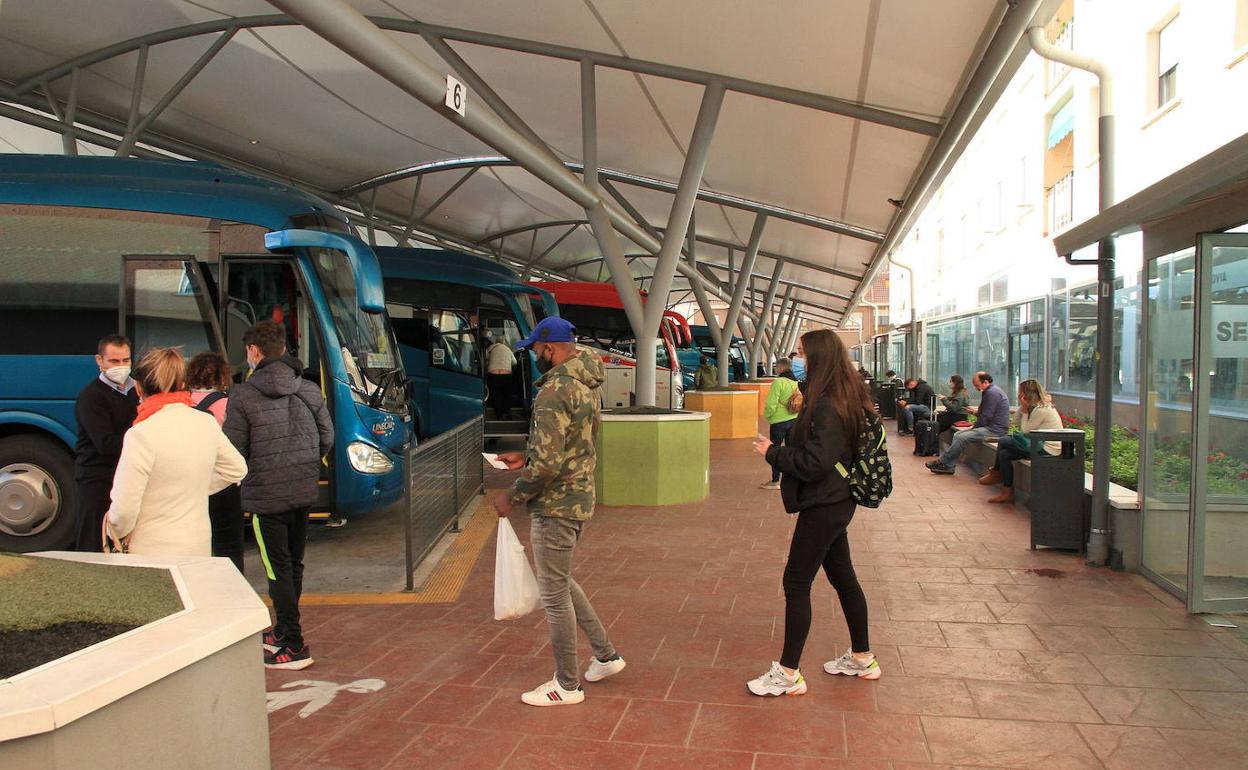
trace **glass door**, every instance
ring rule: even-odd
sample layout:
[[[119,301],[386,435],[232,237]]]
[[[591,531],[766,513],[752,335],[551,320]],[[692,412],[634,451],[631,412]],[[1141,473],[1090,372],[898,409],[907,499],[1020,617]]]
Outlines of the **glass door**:
[[[1149,331],[1146,346],[1146,425],[1142,458],[1143,503],[1141,529],[1143,570],[1161,585],[1182,597],[1187,594],[1188,540],[1191,494],[1191,463],[1194,429],[1192,414],[1192,382],[1195,369],[1194,326],[1196,259],[1193,248],[1155,259],[1148,264],[1148,301]]]
[[[1192,477],[1188,609],[1193,612],[1223,612],[1248,610],[1248,428],[1246,403],[1248,399],[1248,233],[1201,235],[1198,248],[1198,352],[1193,403],[1195,438],[1191,461]]]

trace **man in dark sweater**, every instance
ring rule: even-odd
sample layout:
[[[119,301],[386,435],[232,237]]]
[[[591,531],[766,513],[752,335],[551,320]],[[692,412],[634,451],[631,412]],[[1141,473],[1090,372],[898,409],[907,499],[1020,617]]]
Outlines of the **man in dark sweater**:
[[[99,375],[81,390],[75,403],[75,416],[78,427],[75,464],[75,477],[78,501],[78,530],[75,545],[76,551],[99,552],[102,548],[101,532],[103,519],[110,506],[110,493],[126,430],[132,425],[137,415],[138,397],[130,377],[131,345],[126,336],[110,335],[98,341],[96,359]]]
[[[931,415],[935,397],[934,391],[924,380],[912,378],[906,382],[906,387],[909,392],[906,398],[898,400],[898,409],[897,418],[899,435],[913,435],[916,419],[926,419]]]
[[[243,509],[252,514],[253,527],[268,581],[268,589],[277,619],[272,629],[264,634],[265,664],[269,668],[302,669],[314,662],[302,637],[299,608],[308,508],[316,502],[322,458],[331,451],[335,435],[329,413],[319,387],[301,377],[302,364],[286,353],[286,332],[282,324],[267,319],[248,329],[243,336],[248,364],[254,366],[252,377],[231,389],[223,431],[247,461],[249,472],[240,485]]]

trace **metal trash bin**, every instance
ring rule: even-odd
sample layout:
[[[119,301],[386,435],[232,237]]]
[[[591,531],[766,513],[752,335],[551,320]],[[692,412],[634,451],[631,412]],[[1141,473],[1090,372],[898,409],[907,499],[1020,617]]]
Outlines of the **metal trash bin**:
[[[1085,466],[1085,433],[1077,428],[1030,432],[1030,493],[1026,505],[1030,512],[1031,532],[1031,546],[1033,550],[1038,546],[1085,551],[1088,534],[1088,523],[1083,502]],[[1057,455],[1050,455],[1043,449],[1046,441],[1061,441],[1061,452]]]
[[[896,401],[898,393],[898,389],[894,383],[888,382],[883,382],[876,385],[876,398],[879,409],[879,413],[882,418],[896,418],[897,414]]]

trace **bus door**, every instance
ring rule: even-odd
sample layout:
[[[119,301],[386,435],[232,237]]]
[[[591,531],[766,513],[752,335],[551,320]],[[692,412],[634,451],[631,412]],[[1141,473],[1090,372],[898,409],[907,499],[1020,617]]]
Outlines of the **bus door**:
[[[225,355],[238,382],[250,376],[243,336],[247,329],[263,319],[276,321],[285,327],[287,353],[303,365],[303,377],[317,384],[332,410],[333,393],[328,384],[319,350],[320,344],[308,299],[294,261],[278,258],[271,254],[223,254],[218,309],[221,327],[224,333]],[[332,475],[329,457],[322,463],[320,489],[314,513],[323,515],[329,511],[333,498]]]
[[[202,351],[222,351],[223,345],[210,291],[194,256],[158,256],[126,255],[123,260],[123,277],[121,288],[122,327],[131,340],[136,359],[145,351],[155,347],[180,346],[188,358]]]
[[[526,336],[522,331],[512,310],[501,296],[483,290],[478,314],[482,343],[482,356],[488,368],[488,349],[496,340],[506,344],[514,353],[515,359],[509,384],[509,404],[511,419],[507,421],[499,421],[491,407],[490,379],[486,379],[486,408],[487,436],[526,435],[529,422],[529,410],[533,394],[533,380],[531,358],[526,351],[515,351],[516,344]]]

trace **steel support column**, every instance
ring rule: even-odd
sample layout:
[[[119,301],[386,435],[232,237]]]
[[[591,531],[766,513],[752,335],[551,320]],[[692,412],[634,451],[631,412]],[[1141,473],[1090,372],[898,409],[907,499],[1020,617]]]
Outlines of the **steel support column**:
[[[624,311],[636,337],[640,338],[644,329],[645,318],[642,304],[622,245],[611,221],[605,205],[599,200],[595,205],[587,206],[585,210],[612,281],[620,297]],[[596,77],[593,63],[586,60],[581,63],[581,93],[583,160],[584,181],[587,188],[596,195],[599,187],[596,106]]]
[[[705,88],[697,117],[668,219],[667,226],[655,266],[650,291],[651,301],[646,307],[644,328],[636,344],[636,378],[637,404],[652,407],[655,403],[656,370],[657,361],[655,348],[666,302],[678,264],[683,240],[697,197],[709,150],[725,92],[722,82],[712,80]]]
[[[717,337],[718,379],[721,386],[728,386],[729,350],[734,329],[740,316],[748,284],[758,253],[767,219],[765,215],[757,214],[755,220],[748,245],[743,256],[738,280],[733,288],[724,324]]]
[[[759,312],[760,323],[756,329],[751,350],[751,365],[757,370],[758,365],[763,362],[764,338],[769,332],[772,311],[779,286],[784,263],[780,260],[776,260],[772,275],[762,302]],[[766,350],[770,351],[772,346],[768,345]],[[770,372],[769,361],[766,370]],[[771,336],[776,336],[772,331]]]

